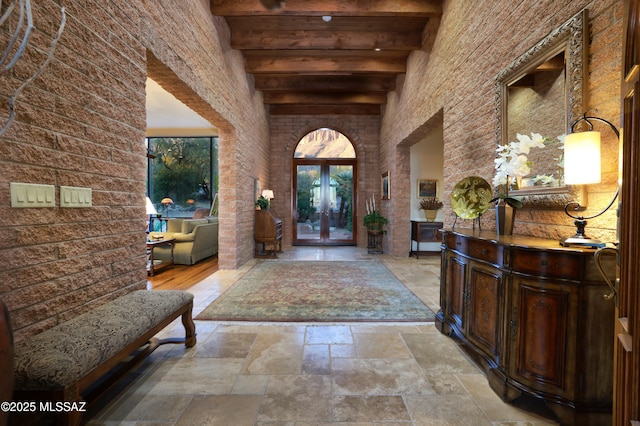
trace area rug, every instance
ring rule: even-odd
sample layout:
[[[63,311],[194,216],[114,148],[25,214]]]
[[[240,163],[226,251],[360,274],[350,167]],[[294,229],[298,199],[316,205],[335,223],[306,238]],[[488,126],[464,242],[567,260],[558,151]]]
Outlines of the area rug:
[[[262,261],[257,264],[197,316],[196,320],[291,322],[368,321],[395,321],[428,322],[434,320],[434,313],[416,296],[400,282],[384,264],[374,261]]]

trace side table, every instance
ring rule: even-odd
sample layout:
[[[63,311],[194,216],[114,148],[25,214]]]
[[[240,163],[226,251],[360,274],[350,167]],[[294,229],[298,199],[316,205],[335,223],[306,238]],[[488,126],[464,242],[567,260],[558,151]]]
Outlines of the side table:
[[[411,245],[415,240],[416,244],[416,250],[413,250],[413,247],[410,247],[410,252],[409,256],[414,255],[419,258],[420,251],[419,246],[421,242],[440,242],[440,234],[439,230],[443,227],[443,222],[433,222],[419,221],[411,220]],[[436,252],[440,254],[440,251]]]
[[[174,253],[175,241],[174,237],[169,239],[153,240],[146,241],[146,245],[149,257],[147,265],[147,272],[149,276],[153,276],[158,269],[174,265]],[[160,261],[158,264],[154,257],[154,250],[156,247],[169,244],[171,251],[170,261]]]
[[[383,232],[378,230],[367,230],[368,236],[368,254],[383,254],[383,249],[382,245],[383,243]]]

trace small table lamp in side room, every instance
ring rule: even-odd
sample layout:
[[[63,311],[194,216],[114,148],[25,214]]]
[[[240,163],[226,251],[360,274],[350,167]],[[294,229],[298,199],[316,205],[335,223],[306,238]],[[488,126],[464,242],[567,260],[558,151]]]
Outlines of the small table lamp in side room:
[[[266,189],[262,191],[261,195],[269,201],[269,206],[271,201],[274,197],[274,193],[273,190]]]
[[[599,183],[601,179],[600,140],[600,132],[594,131],[592,121],[597,121],[607,124],[615,133],[619,140],[620,134],[617,128],[610,122],[601,118],[585,115],[574,122],[571,127],[571,133],[566,136],[564,142],[564,162],[565,184],[570,185],[582,185]],[[598,240],[589,238],[585,234],[585,228],[587,220],[600,216],[610,208],[618,197],[618,190],[607,207],[598,213],[587,217],[572,215],[569,211],[570,207],[575,211],[582,208],[578,202],[571,202],[565,205],[564,211],[570,217],[575,219],[574,223],[577,229],[576,234],[559,242],[563,246],[603,247],[605,244]],[[583,121],[588,124],[588,131],[574,133],[575,126]]]
[[[153,231],[153,221],[151,217],[153,215],[157,215],[157,211],[155,207],[149,197],[146,197],[146,211],[148,226],[148,230],[147,232]]]
[[[165,217],[168,217],[168,207],[169,205],[173,205],[174,203],[172,199],[168,197],[166,197],[161,200],[161,204],[162,204],[164,209],[164,213]]]

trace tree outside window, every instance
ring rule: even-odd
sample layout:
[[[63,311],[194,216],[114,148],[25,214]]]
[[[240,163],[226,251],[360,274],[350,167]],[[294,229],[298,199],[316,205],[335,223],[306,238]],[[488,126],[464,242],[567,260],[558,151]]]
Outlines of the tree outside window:
[[[158,212],[174,217],[192,217],[196,208],[210,208],[213,196],[218,190],[218,137],[178,137],[156,138],[148,138],[148,150],[156,158],[149,158],[148,169],[148,194]],[[163,206],[160,201],[165,198],[170,198],[174,204],[167,206]]]

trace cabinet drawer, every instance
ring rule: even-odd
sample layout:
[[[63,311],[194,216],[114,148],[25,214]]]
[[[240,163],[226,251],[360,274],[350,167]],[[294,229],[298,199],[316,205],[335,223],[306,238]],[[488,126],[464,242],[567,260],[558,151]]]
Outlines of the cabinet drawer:
[[[447,247],[473,258],[486,261],[500,266],[503,262],[503,247],[487,241],[471,239],[453,234],[448,234],[446,243]]]
[[[573,253],[567,253],[544,251],[539,251],[519,250],[515,249],[512,253],[512,268],[514,272],[520,272],[537,276],[563,278],[571,280],[579,280],[581,267],[580,257]]]
[[[439,230],[442,228],[442,222],[418,222],[412,221],[412,240],[419,242],[437,242],[441,241],[441,238]]]

